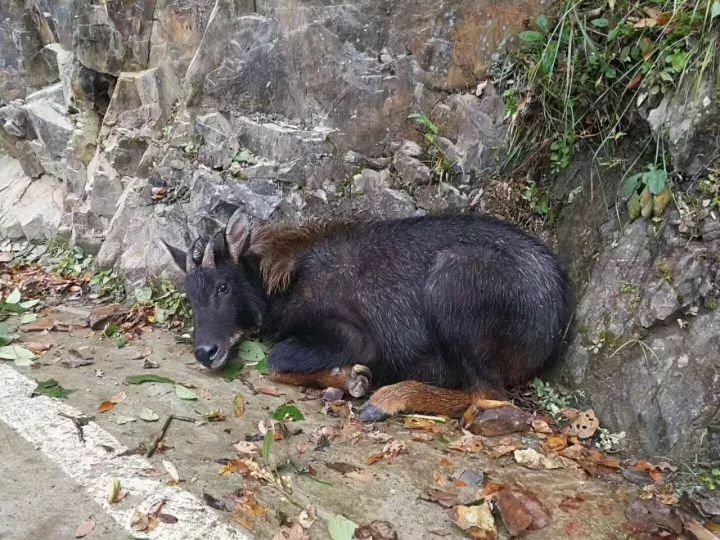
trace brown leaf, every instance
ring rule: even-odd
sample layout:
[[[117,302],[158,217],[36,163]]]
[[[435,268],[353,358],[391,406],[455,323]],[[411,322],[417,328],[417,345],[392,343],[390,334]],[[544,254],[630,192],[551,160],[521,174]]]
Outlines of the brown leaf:
[[[131,518],[131,529],[138,532],[147,530],[149,526],[149,520],[148,515],[135,510]]]
[[[108,400],[114,404],[118,404],[121,403],[125,401],[127,397],[126,393],[122,390],[121,392],[109,399],[111,400]]]
[[[497,540],[497,532],[494,519],[487,503],[483,503],[478,505],[466,506],[461,505],[454,508],[449,512],[451,520],[470,537],[479,540]]]
[[[24,342],[23,345],[34,353],[39,355],[49,350],[53,346],[52,344],[35,342]]]
[[[257,392],[267,395],[271,396],[278,397],[285,395],[285,392],[275,387],[269,386],[265,386],[261,387],[256,387]]]
[[[94,530],[96,523],[95,517],[91,515],[82,523],[78,527],[75,532],[75,538],[82,538],[90,534]]]
[[[358,539],[385,540],[396,540],[398,537],[396,532],[392,524],[386,521],[373,521],[366,525],[362,525],[356,530],[355,535]]]
[[[102,402],[98,409],[98,413],[103,413],[111,411],[115,408],[115,404],[111,401],[105,401],[103,402]]]
[[[258,448],[256,444],[252,442],[244,441],[239,441],[233,446],[237,451],[242,454],[254,455],[258,454]]]
[[[247,464],[244,460],[235,459],[218,472],[220,476],[228,476],[232,474],[238,473],[238,472],[244,476],[250,473],[251,471]]]
[[[626,516],[631,527],[638,532],[644,532],[650,534],[656,534],[663,530],[678,534],[682,533],[683,525],[682,521],[673,507],[667,506],[655,500],[636,500],[626,509]]]
[[[566,449],[568,445],[568,440],[567,435],[561,434],[559,435],[552,435],[547,438],[544,445],[545,449],[549,452],[560,452]]]
[[[425,432],[418,432],[420,433],[415,433],[411,435],[411,439],[414,441],[419,442],[429,442],[435,440],[435,436],[431,433]]]
[[[158,517],[159,517],[161,522],[168,524],[173,524],[178,522],[178,518],[172,515],[163,513],[160,513]]]
[[[539,419],[533,419],[531,423],[532,428],[534,432],[545,434],[551,434],[554,433],[546,421]]]
[[[468,434],[463,436],[459,439],[449,444],[448,448],[455,451],[467,453],[476,453],[483,450],[484,446],[482,438],[476,435]]]
[[[50,319],[42,319],[29,324],[23,326],[22,330],[25,332],[36,332],[51,331],[55,328],[57,323]]]
[[[517,450],[514,452],[514,456],[517,463],[531,469],[537,470],[562,468],[562,464],[541,454],[532,448],[521,450]]]
[[[245,402],[244,398],[241,394],[237,394],[233,400],[234,406],[234,410],[235,416],[239,418],[243,416],[245,411]]]
[[[425,494],[420,496],[421,499],[427,501],[437,503],[447,508],[450,508],[458,504],[458,492],[451,492],[435,488],[429,488]]]
[[[429,431],[435,433],[439,433],[444,431],[444,426],[437,422],[428,419],[422,418],[407,417],[405,420],[404,426],[409,429]]]
[[[357,466],[343,462],[326,462],[325,465],[329,468],[338,472],[344,475],[350,472],[354,472],[360,470]]]
[[[370,456],[369,456],[367,460],[368,465],[373,465],[383,460],[384,456],[384,454],[374,454]]]
[[[561,451],[560,454],[562,456],[573,460],[580,461],[586,459],[588,455],[588,450],[583,446],[579,444],[574,444]]]
[[[599,422],[593,410],[590,409],[581,413],[573,419],[569,427],[570,429],[568,433],[570,435],[575,435],[582,439],[593,437],[599,427]]]
[[[404,441],[392,440],[385,445],[383,449],[383,453],[385,458],[389,460],[393,459],[399,455],[408,453],[407,445]]]
[[[490,447],[485,447],[485,452],[490,458],[497,459],[515,451],[523,447],[522,445],[515,441],[510,438],[504,438],[496,444]]]

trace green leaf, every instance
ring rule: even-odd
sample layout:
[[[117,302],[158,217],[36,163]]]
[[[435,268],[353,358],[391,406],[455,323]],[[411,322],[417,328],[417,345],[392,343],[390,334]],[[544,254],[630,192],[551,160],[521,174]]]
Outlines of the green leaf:
[[[720,16],[720,0],[715,0],[712,5],[711,10],[711,19],[713,19],[719,16]]]
[[[547,16],[543,15],[541,15],[536,18],[536,23],[538,27],[542,29],[545,33],[549,32],[550,26],[550,22]]]
[[[126,346],[129,342],[128,338],[123,334],[120,335],[119,334],[115,340],[115,343],[118,348],[122,348]]]
[[[688,60],[691,55],[684,53],[677,53],[670,57],[672,67],[675,72],[680,73],[684,70],[687,65]]]
[[[287,404],[280,406],[274,413],[273,411],[272,417],[274,420],[281,421],[288,419],[295,421],[301,421],[305,419],[304,415],[296,407],[292,405]]]
[[[643,174],[643,181],[654,195],[658,195],[666,189],[667,183],[667,172],[663,169],[653,169]]]
[[[64,389],[55,379],[49,379],[45,381],[38,381],[38,386],[32,391],[31,397],[35,397],[40,395],[44,395],[55,398],[67,398],[73,390]]]
[[[38,317],[37,314],[33,313],[27,313],[22,316],[20,320],[20,324],[25,325],[23,324],[28,324],[36,321]]]
[[[17,304],[19,303],[21,299],[21,295],[20,290],[16,288],[8,297],[5,301],[5,303],[10,304]]]
[[[330,537],[333,540],[352,540],[353,537],[358,525],[350,520],[341,515],[333,515],[327,522],[327,526]]]
[[[262,346],[258,342],[252,341],[244,341],[239,345],[238,356],[244,361],[253,363],[262,361],[266,357],[266,353]]]
[[[268,465],[271,453],[272,446],[274,439],[274,430],[268,430],[265,435],[263,442],[262,449],[262,455],[265,465]]]
[[[224,379],[228,382],[232,382],[235,380],[239,379],[241,375],[244,368],[244,364],[237,362],[232,362],[227,364],[223,371],[223,375]]]
[[[179,384],[175,386],[175,392],[177,396],[181,399],[186,400],[197,400],[197,395],[193,391]]]
[[[636,191],[638,187],[640,179],[642,176],[642,174],[636,174],[627,178],[623,184],[621,192],[621,196],[623,200],[629,199]]]
[[[110,338],[114,336],[119,333],[121,329],[117,324],[111,323],[106,326],[103,332],[103,335],[108,338]]]
[[[256,365],[256,370],[262,375],[267,375],[269,372],[269,367],[267,357],[262,360]]]
[[[147,422],[153,422],[159,420],[159,416],[155,412],[148,408],[143,408],[139,414],[139,418]]]
[[[147,303],[151,301],[152,297],[152,289],[149,287],[143,287],[135,291],[135,297],[138,303]]]
[[[592,19],[591,24],[597,28],[606,28],[610,25],[608,19],[604,18],[603,18]]]
[[[538,43],[544,41],[544,37],[542,33],[535,31],[525,31],[520,33],[519,37],[521,41],[528,43]]]
[[[0,347],[8,345],[14,340],[14,335],[10,331],[8,327],[0,323]]]
[[[21,366],[29,366],[36,357],[33,352],[23,347],[15,345],[0,346],[0,359],[9,360],[13,360],[16,365]]]
[[[148,374],[147,375],[143,374],[144,375],[139,375],[129,376],[125,379],[128,384],[132,384],[155,383],[162,383],[175,384],[175,381],[169,378],[161,376]]]

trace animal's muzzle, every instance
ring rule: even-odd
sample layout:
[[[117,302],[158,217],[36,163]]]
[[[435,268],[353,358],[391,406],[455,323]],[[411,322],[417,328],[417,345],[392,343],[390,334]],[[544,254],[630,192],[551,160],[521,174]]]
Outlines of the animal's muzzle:
[[[196,348],[194,352],[195,357],[198,362],[205,366],[210,368],[213,362],[216,358],[218,354],[219,350],[218,345],[201,345]]]

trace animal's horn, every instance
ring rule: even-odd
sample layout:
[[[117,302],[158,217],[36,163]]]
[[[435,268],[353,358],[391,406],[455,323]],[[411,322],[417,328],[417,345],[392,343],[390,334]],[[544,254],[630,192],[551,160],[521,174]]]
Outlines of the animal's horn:
[[[197,238],[190,247],[187,252],[186,257],[186,273],[190,273],[191,271],[195,270],[200,263],[202,259],[202,249],[200,245],[201,239]]]
[[[205,247],[204,253],[202,258],[202,262],[201,266],[204,268],[212,269],[216,268],[215,251],[215,238],[211,237]]]

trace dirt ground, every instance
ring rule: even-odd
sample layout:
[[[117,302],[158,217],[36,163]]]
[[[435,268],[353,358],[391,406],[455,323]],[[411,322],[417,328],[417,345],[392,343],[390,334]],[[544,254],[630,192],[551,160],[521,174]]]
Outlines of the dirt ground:
[[[269,538],[297,520],[301,510],[313,506],[318,519],[306,532],[312,538],[329,538],[325,521],[338,513],[360,525],[379,520],[389,522],[400,538],[461,538],[465,535],[451,520],[449,507],[464,501],[452,497],[468,485],[456,482],[463,475],[473,488],[517,484],[534,495],[549,510],[550,520],[544,529],[525,532],[527,538],[548,539],[567,538],[606,539],[627,537],[625,510],[638,493],[636,487],[615,477],[592,479],[580,466],[536,471],[516,464],[512,453],[494,460],[483,452],[456,452],[447,447],[463,435],[437,423],[438,433],[407,429],[401,417],[373,426],[324,412],[318,393],[272,384],[252,368],[246,366],[240,379],[231,382],[200,367],[193,359],[188,345],[178,344],[170,333],[150,327],[144,337],[121,348],[85,326],[89,308],[80,305],[46,309],[41,317],[69,325],[70,331],[31,333],[19,331],[20,339],[53,345],[32,367],[15,367],[24,376],[37,380],[56,379],[63,388],[74,390],[65,400],[130,449],[149,449],[168,415],[186,416],[198,422],[171,421],[159,451],[149,459],[162,481],[173,483],[162,462],[166,459],[176,467],[180,481],[177,486],[203,499],[206,494],[226,500],[234,493],[253,493],[257,502],[245,516],[217,510],[220,519],[240,528],[251,525],[257,538]],[[0,538],[69,537],[87,515],[94,514],[98,523],[89,538],[123,538],[123,530],[38,450],[0,422],[0,478],[4,478],[0,501],[4,516],[0,526]],[[219,473],[240,454],[234,445],[240,441],[256,441],[257,453],[239,455],[262,464],[260,422],[269,427],[271,413],[284,404],[294,404],[306,419],[286,424],[285,439],[273,443],[268,469],[283,482],[251,478],[245,471]],[[193,386],[197,401],[180,400],[172,384],[126,384],[126,377],[145,374],[160,375]],[[534,433],[499,439],[523,447],[537,447],[540,441]],[[81,367],[67,367],[61,362],[71,357],[71,348],[95,363]],[[391,442],[402,440],[404,451],[369,464]],[[98,412],[99,405],[124,391],[126,397],[109,412]],[[237,418],[233,405],[238,394],[244,398],[245,412]],[[147,422],[138,418],[146,407],[156,413],[159,421]],[[204,416],[219,410],[224,413],[224,421],[204,422]],[[508,536],[500,518],[496,520],[502,538]],[[110,460],[122,450],[117,448],[106,457]],[[159,366],[145,370],[146,360]],[[129,496],[117,506],[133,504]],[[173,524],[160,523],[159,527],[171,530]],[[129,417],[137,420],[118,424]],[[71,429],[66,437],[77,436]]]

